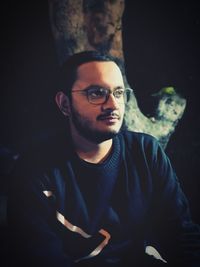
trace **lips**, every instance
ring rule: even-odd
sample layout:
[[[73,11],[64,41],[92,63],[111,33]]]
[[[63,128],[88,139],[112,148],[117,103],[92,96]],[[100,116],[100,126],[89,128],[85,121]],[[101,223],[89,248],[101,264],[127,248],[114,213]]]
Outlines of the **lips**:
[[[114,120],[112,121],[117,120],[120,118],[118,117],[108,116],[106,117],[102,117],[98,120],[110,120],[108,121]]]
[[[113,121],[119,120],[120,118],[121,117],[117,114],[108,114],[110,115],[106,114],[101,114],[103,115],[99,115],[97,118],[97,120]]]
[[[113,125],[117,123],[120,119],[120,116],[119,115],[115,113],[110,113],[112,114],[102,114],[97,117],[97,120],[101,121],[105,123],[107,124],[105,125]]]

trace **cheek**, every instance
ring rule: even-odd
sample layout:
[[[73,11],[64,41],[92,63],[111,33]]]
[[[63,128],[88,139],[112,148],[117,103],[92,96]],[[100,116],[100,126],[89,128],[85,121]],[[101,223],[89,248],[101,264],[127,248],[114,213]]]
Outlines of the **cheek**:
[[[87,110],[87,106],[84,102],[77,99],[72,99],[72,109],[81,115],[82,114]]]
[[[91,105],[87,103],[83,102],[81,103],[77,101],[74,101],[72,104],[73,109],[82,117],[83,117],[93,120],[91,119],[96,119],[97,115],[101,114],[100,113],[100,106],[95,105]]]
[[[124,115],[125,109],[125,105],[124,104],[120,106],[119,107],[121,117],[122,116]]]

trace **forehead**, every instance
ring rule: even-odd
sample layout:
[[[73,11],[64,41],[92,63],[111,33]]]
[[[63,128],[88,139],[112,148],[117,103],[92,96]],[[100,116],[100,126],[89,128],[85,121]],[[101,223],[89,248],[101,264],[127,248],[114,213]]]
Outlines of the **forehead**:
[[[92,62],[85,63],[79,66],[77,70],[77,78],[76,83],[87,86],[89,84],[98,84],[106,86],[123,86],[123,79],[122,74],[117,64],[111,61],[105,62],[94,61]]]

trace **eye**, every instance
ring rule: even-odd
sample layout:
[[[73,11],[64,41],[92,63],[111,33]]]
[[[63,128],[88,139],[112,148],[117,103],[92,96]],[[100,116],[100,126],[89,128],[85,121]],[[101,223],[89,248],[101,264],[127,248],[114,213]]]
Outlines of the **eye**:
[[[124,90],[122,89],[116,89],[113,94],[114,94],[115,98],[119,98],[123,97],[124,93]]]
[[[106,89],[102,88],[90,88],[88,91],[88,93],[89,97],[95,99],[100,98],[104,98],[106,94]]]

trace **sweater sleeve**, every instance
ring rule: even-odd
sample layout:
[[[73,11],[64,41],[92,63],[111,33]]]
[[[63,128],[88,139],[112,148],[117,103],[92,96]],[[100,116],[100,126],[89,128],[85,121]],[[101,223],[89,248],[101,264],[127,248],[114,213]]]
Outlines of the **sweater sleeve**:
[[[42,192],[42,184],[39,179],[34,178],[30,170],[30,173],[25,175],[20,172],[16,172],[11,178],[10,182],[8,206],[9,239],[10,249],[10,260],[18,266],[39,266],[62,267],[68,267],[72,266],[69,257],[64,253],[61,240],[56,234],[53,229],[53,219],[55,215],[51,198],[46,198]]]
[[[157,235],[160,245],[161,243],[160,249],[167,260],[173,266],[187,266],[193,267],[200,266],[200,227],[192,221],[189,208],[188,201],[182,190],[178,179],[172,167],[169,159],[157,141],[153,139],[151,149],[147,150],[149,153],[150,162],[154,190],[151,213],[150,215],[152,228]]]

